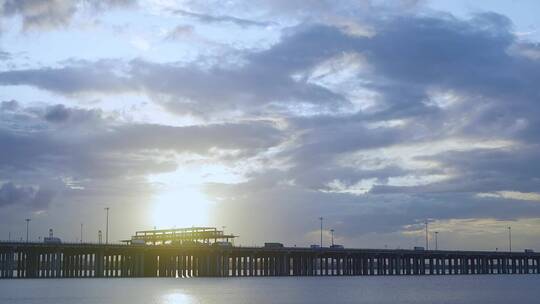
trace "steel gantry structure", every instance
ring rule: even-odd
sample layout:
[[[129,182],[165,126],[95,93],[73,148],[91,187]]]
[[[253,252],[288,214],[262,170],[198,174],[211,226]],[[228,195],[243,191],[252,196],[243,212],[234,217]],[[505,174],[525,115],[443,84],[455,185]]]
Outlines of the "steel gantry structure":
[[[122,241],[128,244],[164,245],[186,245],[209,244],[227,242],[227,243],[237,237],[237,236],[230,234],[228,235],[214,227],[191,227],[189,228],[183,228],[151,230],[137,231],[131,239]]]

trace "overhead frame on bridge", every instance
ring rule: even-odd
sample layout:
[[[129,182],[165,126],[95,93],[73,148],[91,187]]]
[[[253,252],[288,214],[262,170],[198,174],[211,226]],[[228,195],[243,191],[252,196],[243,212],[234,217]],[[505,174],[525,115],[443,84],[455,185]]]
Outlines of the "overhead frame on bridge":
[[[214,227],[191,227],[189,228],[159,229],[138,231],[132,236],[130,240],[124,240],[123,242],[134,244],[140,242],[151,245],[166,245],[170,244],[177,245],[185,245],[210,244],[218,242],[228,242],[234,240],[237,236],[230,234],[223,233],[225,232]]]

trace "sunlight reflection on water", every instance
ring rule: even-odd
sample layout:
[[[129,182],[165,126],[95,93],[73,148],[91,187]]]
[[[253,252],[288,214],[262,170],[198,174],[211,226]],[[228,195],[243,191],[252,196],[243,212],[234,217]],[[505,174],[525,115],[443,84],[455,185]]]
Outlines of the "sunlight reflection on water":
[[[538,304],[540,296],[540,275],[470,275],[468,276],[398,276],[342,277],[289,277],[229,278],[200,278],[178,279],[161,278],[135,279],[54,279],[0,280],[0,303],[19,304],[219,304],[223,303],[246,304],[327,304],[331,303],[350,304],[434,304],[510,304],[512,298],[520,304]]]
[[[188,295],[178,291],[169,294],[163,295],[159,304],[189,304],[196,303],[195,299],[192,297]]]

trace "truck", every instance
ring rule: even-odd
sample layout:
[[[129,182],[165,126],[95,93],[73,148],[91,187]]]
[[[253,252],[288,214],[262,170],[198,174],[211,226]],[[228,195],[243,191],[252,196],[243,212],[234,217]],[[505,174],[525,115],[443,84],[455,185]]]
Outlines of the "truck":
[[[62,242],[60,238],[56,237],[54,237],[53,232],[53,228],[49,229],[49,236],[43,238],[43,242],[46,244],[61,244]]]
[[[424,247],[420,246],[415,246],[413,249],[416,251],[423,251],[426,249]]]
[[[342,245],[334,244],[330,246],[330,248],[335,249],[344,249],[344,246]]]
[[[233,247],[232,243],[231,242],[221,241],[217,241],[212,244],[212,246],[217,247],[225,248],[229,248]]]
[[[264,245],[265,248],[282,248],[285,246],[281,243],[275,242],[265,242]]]
[[[45,244],[61,244],[62,242],[60,238],[52,236],[48,236],[50,237],[44,237],[43,240]]]
[[[534,253],[534,250],[532,249],[525,249],[524,252],[527,253]]]
[[[314,244],[310,245],[310,248],[313,249],[320,249],[321,248],[320,245]]]

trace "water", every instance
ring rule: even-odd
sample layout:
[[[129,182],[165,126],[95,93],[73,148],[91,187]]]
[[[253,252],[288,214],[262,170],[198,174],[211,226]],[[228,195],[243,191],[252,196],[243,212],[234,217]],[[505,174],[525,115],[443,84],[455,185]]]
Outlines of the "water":
[[[282,303],[368,303],[382,304],[411,303],[493,304],[514,302],[522,304],[540,303],[540,275],[516,275],[476,276],[467,276],[410,276],[391,277],[387,276],[375,277],[307,277],[233,278],[224,279],[214,278],[171,279],[165,278],[135,279],[46,279],[0,280],[0,303],[77,304],[172,304],[255,303],[259,304]]]

